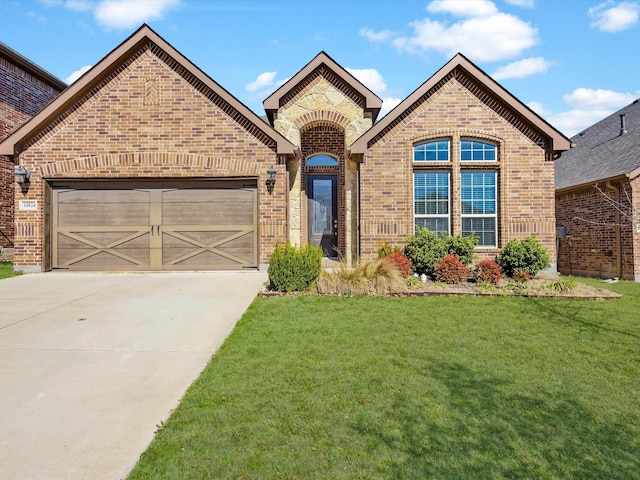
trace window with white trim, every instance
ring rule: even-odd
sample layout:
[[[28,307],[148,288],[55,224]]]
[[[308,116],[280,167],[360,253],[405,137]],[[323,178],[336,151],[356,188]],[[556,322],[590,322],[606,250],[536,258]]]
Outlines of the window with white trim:
[[[497,172],[484,170],[462,170],[461,175],[461,204],[462,236],[468,236],[473,232],[479,239],[479,247],[497,247]]]
[[[496,145],[490,143],[473,140],[461,140],[460,145],[460,156],[462,162],[473,161],[497,161],[497,149]]]
[[[427,171],[416,171],[414,174],[414,224],[425,227],[437,234],[450,233],[450,177],[449,172]]]
[[[450,144],[449,140],[438,140],[434,141],[425,142],[414,145],[413,150],[413,161],[417,162],[428,161],[449,161]]]

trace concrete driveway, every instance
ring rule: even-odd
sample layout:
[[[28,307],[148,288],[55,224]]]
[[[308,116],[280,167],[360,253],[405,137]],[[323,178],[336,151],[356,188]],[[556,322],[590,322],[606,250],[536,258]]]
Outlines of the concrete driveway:
[[[267,278],[265,273],[251,272],[195,273],[99,274],[55,273],[25,275],[0,281],[0,479],[120,479],[125,477],[153,438],[156,426],[167,419],[187,389],[228,335]]]

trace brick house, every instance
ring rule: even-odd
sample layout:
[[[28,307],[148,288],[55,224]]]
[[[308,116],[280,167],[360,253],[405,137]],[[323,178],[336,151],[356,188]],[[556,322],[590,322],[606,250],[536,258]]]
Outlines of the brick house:
[[[556,220],[559,228],[558,249],[558,269],[561,273],[610,278],[615,277],[640,281],[640,99],[634,102],[590,127],[571,139],[577,145],[555,162]]]
[[[553,189],[553,159],[570,146],[569,140],[530,110],[463,56],[458,55],[377,123],[382,101],[323,51],[264,101],[267,124],[145,25],[132,35],[35,117],[0,145],[0,152],[31,171],[31,181],[16,191],[16,269],[36,271],[55,269],[104,270],[153,270],[255,268],[266,264],[277,241],[321,245],[327,257],[342,256],[348,261],[375,257],[380,240],[401,245],[416,223],[453,234],[475,232],[481,237],[479,255],[494,256],[507,241],[535,233],[555,257],[555,231]]]
[[[12,131],[21,126],[31,118],[65,88],[66,84],[19,54],[4,44],[0,42],[0,142],[9,136]],[[0,156],[0,249],[12,249],[14,240],[14,166],[9,157]]]

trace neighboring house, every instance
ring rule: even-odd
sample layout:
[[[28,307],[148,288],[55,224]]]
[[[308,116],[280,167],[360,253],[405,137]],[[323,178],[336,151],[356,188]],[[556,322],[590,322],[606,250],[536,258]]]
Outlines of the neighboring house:
[[[75,269],[80,270],[154,270],[256,268],[266,264],[276,243],[321,244],[327,256],[354,260],[375,258],[380,240],[400,246],[417,224],[452,234],[476,232],[480,238],[479,255],[495,256],[510,239],[536,235],[555,258],[555,231],[553,189],[553,159],[571,146],[569,140],[530,110],[463,56],[459,54],[376,124],[382,101],[323,51],[264,102],[267,124],[145,25],[132,35],[29,122],[0,145],[0,152],[31,171],[31,181],[16,192],[16,200],[34,200],[35,210],[17,210],[15,266],[21,270]]]
[[[577,145],[556,161],[556,219],[559,230],[558,247],[558,268],[561,273],[611,278],[616,277],[640,281],[640,100],[634,102],[599,122],[571,139]]]
[[[32,117],[64,89],[66,84],[19,54],[7,46],[0,42],[0,142],[9,136],[12,131],[21,126]],[[0,156],[0,249],[13,247],[14,235],[14,165],[8,157]]]

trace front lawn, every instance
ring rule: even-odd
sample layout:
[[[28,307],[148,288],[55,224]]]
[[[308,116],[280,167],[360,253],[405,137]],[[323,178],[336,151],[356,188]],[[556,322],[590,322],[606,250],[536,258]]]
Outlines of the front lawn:
[[[289,296],[257,299],[188,393],[131,474],[130,479],[244,479],[528,478],[630,479],[640,475],[640,284],[623,282],[606,287],[623,293],[622,299],[598,301],[509,297],[361,298]]]
[[[22,273],[20,272],[14,272],[13,269],[13,264],[10,262],[0,262],[0,279],[8,278],[20,275]]]

